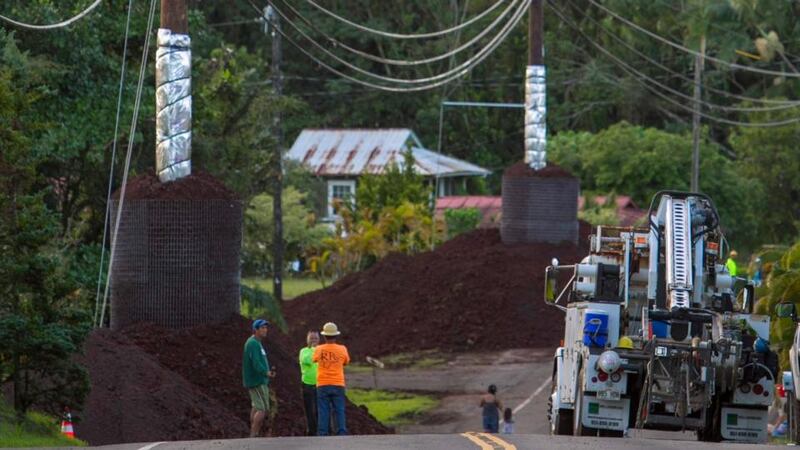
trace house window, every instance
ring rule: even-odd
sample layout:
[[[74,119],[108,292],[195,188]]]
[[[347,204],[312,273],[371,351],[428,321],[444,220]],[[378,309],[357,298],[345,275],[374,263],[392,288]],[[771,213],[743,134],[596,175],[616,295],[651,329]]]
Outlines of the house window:
[[[352,202],[354,201],[355,189],[355,180],[337,180],[328,182],[328,215],[331,219],[335,214],[334,207],[334,203],[338,201],[343,202],[347,201]]]

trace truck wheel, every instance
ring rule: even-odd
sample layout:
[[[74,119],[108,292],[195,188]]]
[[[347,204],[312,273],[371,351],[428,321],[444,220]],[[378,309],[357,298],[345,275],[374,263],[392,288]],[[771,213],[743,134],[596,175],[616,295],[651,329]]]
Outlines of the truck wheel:
[[[791,391],[786,392],[787,400],[791,420],[789,422],[789,428],[790,432],[789,436],[792,442],[796,443],[800,443],[800,416],[800,403],[797,398],[795,393]]]
[[[721,403],[719,399],[719,393],[717,393],[711,404],[706,411],[706,424],[703,430],[698,433],[699,440],[706,442],[721,442]]]
[[[557,414],[554,418],[552,412],[556,406],[552,404],[552,395],[557,388],[555,380],[552,384],[550,399],[548,401],[548,410],[551,415],[551,435],[572,435],[573,417],[573,411],[568,409],[557,409]]]
[[[583,386],[584,372],[583,364],[581,367],[577,380],[578,385],[576,392],[575,407],[573,411],[573,436],[597,436],[599,430],[584,426],[581,419],[583,406],[584,392]]]

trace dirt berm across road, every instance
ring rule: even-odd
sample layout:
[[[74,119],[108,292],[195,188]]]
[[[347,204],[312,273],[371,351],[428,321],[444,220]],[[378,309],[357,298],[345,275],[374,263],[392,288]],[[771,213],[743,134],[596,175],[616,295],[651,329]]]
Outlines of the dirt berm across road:
[[[343,332],[343,340],[354,358],[436,349],[448,352],[520,348],[555,347],[563,335],[564,314],[543,302],[545,268],[555,256],[564,264],[577,263],[586,253],[587,243],[554,245],[542,244],[504,245],[497,229],[480,229],[458,236],[432,251],[414,255],[391,254],[365,271],[349,275],[327,288],[301,296],[286,304],[284,311],[294,346],[303,344],[307,330],[319,330],[325,322],[334,321]],[[581,239],[588,237],[590,225],[581,222]]]

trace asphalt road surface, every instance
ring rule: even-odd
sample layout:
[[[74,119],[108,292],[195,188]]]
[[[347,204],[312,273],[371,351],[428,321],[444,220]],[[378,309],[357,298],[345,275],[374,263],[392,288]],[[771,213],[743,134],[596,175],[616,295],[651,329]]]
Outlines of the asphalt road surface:
[[[443,435],[400,435],[321,437],[293,437],[177,442],[129,444],[99,447],[100,449],[117,450],[252,450],[260,449],[279,450],[324,449],[348,450],[419,449],[454,450],[458,449],[473,450],[510,450],[514,449],[573,450],[599,450],[604,449],[627,450],[686,450],[688,446],[686,441],[621,438],[553,437],[545,435],[489,435],[482,433],[464,433]],[[776,446],[762,445],[691,442],[691,450],[717,450],[728,449],[741,450],[772,449]]]

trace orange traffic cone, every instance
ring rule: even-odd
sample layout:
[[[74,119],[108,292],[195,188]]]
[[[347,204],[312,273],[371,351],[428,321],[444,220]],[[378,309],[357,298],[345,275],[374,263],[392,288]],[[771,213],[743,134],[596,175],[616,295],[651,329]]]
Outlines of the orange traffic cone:
[[[65,408],[65,412],[63,418],[61,426],[61,430],[62,434],[69,438],[74,439],[75,437],[72,421],[71,414],[69,408]]]

